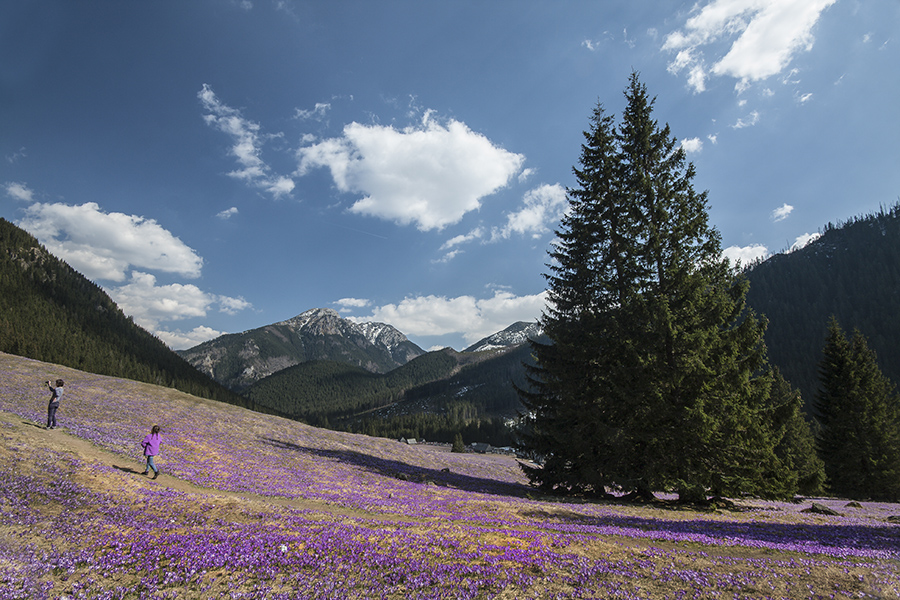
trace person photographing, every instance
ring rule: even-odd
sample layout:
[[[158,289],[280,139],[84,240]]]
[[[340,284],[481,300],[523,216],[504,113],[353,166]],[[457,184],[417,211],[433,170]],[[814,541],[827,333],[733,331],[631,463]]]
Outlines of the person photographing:
[[[56,413],[60,405],[60,400],[63,394],[64,381],[61,379],[57,379],[54,386],[52,381],[48,380],[46,384],[48,388],[52,393],[48,406],[47,424],[46,429],[53,429],[57,427]]]

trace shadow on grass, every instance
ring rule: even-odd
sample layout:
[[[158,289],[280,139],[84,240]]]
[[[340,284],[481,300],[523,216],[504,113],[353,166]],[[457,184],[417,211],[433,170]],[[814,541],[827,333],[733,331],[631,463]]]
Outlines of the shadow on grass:
[[[138,474],[143,474],[143,472],[130,467],[116,465],[112,465],[113,468],[119,471],[127,473]]]
[[[535,490],[521,484],[504,482],[451,472],[449,469],[431,469],[410,465],[399,461],[380,458],[349,450],[329,450],[307,447],[272,438],[262,437],[261,440],[268,445],[281,449],[339,461],[383,476],[416,483],[432,483],[439,486],[455,488],[466,491],[509,496],[522,498]]]
[[[838,516],[832,524],[775,523],[758,521],[714,521],[701,519],[675,520],[662,517],[658,519],[623,515],[591,516],[570,512],[553,512],[542,510],[523,511],[523,515],[549,523],[559,523],[563,531],[585,527],[597,530],[599,535],[615,535],[618,528],[635,529],[649,533],[651,538],[675,541],[696,541],[700,543],[718,543],[764,548],[776,546],[783,550],[793,550],[804,553],[815,552],[833,553],[829,549],[847,549],[850,556],[865,556],[867,552],[890,555],[895,559],[900,555],[900,527],[888,525],[881,526],[875,525],[843,524]]]
[[[540,521],[542,526],[550,528],[557,523],[561,532],[571,531],[591,535],[621,535],[635,537],[622,529],[646,532],[650,538],[677,542],[694,541],[704,544],[731,544],[746,547],[773,548],[804,553],[822,552],[840,555],[845,548],[850,556],[864,556],[868,553],[897,556],[900,552],[900,527],[893,525],[862,525],[840,523],[841,517],[835,517],[835,522],[826,524],[774,523],[759,521],[715,521],[703,519],[676,519],[639,517],[613,514],[598,516],[583,515],[573,511],[554,511],[534,509],[521,512],[523,516]],[[410,465],[399,461],[379,458],[353,451],[311,448],[280,440],[263,437],[262,442],[280,449],[340,461],[383,476],[420,483],[432,482],[436,485],[457,488],[465,491],[487,493],[518,498],[533,497],[537,491],[527,486]],[[615,511],[613,505],[629,503],[583,500],[577,503],[604,505]],[[559,502],[562,498],[554,497],[553,502]]]

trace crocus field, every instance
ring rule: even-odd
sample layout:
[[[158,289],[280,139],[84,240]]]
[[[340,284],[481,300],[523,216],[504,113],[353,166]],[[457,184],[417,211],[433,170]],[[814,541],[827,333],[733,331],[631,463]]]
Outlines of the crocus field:
[[[0,600],[53,598],[452,599],[610,598],[623,599],[765,599],[900,598],[900,505],[818,498],[790,504],[735,498],[733,508],[699,511],[663,502],[651,505],[566,500],[541,496],[528,485],[513,457],[451,453],[444,448],[328,431],[197,398],[170,389],[92,374],[0,353]],[[161,475],[155,481],[144,476],[140,442],[154,423],[162,427]],[[49,393],[43,382],[60,377],[66,381],[57,430],[43,430]],[[839,511],[839,517],[805,512],[813,501]]]

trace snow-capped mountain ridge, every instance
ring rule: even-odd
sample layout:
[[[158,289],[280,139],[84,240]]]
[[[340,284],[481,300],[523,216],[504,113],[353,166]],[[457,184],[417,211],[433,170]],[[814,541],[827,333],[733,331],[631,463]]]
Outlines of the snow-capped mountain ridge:
[[[374,372],[386,372],[403,365],[425,352],[392,326],[382,323],[356,323],[342,317],[333,309],[315,307],[292,318],[238,334],[225,335],[178,353],[197,368],[233,390],[240,391],[259,380],[285,368],[313,360],[329,360],[349,363]]]
[[[541,335],[542,331],[538,322],[527,322],[519,321],[503,330],[482,339],[464,350],[466,352],[479,352],[517,346],[525,343]]]

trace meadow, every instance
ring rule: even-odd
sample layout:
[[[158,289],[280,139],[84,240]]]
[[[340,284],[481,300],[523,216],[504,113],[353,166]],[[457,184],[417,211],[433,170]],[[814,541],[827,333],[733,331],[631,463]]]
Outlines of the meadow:
[[[644,505],[546,497],[529,487],[514,457],[451,453],[445,448],[328,431],[183,394],[172,389],[96,375],[0,353],[0,600],[53,598],[406,599],[524,599],[577,598],[656,599],[807,599],[900,598],[900,505],[818,498],[789,503],[740,498],[720,508],[696,510],[666,502]],[[162,427],[161,475],[155,481],[144,476],[140,442],[154,423]],[[65,396],[58,414],[61,429],[44,430],[49,379],[65,379]],[[815,502],[839,512],[838,516],[803,512]]]

